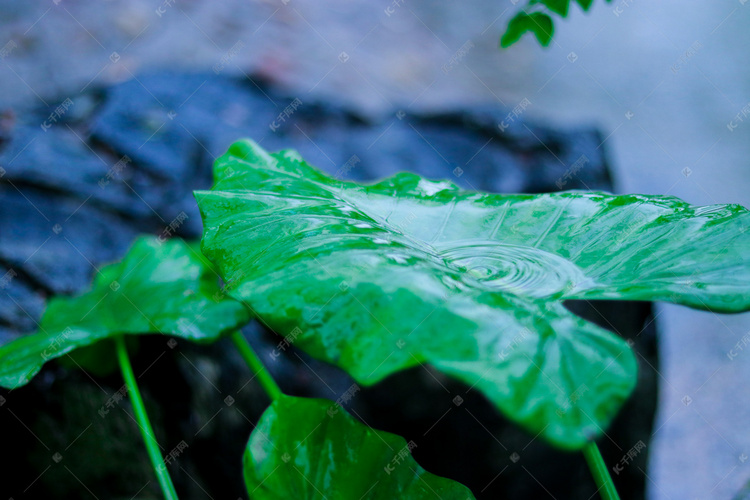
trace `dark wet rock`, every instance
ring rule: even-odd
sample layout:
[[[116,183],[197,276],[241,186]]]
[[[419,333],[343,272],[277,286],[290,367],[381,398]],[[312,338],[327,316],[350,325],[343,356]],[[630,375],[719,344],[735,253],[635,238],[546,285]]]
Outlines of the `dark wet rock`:
[[[92,126],[93,138],[105,143],[120,155],[127,155],[156,175],[179,182],[195,175],[195,167],[210,161],[225,151],[228,145],[239,137],[250,137],[269,150],[296,148],[312,164],[334,174],[344,169],[350,179],[375,179],[406,169],[437,178],[451,178],[464,187],[474,184],[479,189],[538,192],[559,190],[558,181],[566,189],[612,189],[600,134],[594,129],[555,131],[516,119],[503,131],[499,127],[508,113],[504,111],[458,111],[427,115],[414,115],[397,110],[386,116],[363,116],[334,106],[281,96],[270,89],[207,75],[173,76],[165,73],[128,82],[114,88],[99,110]],[[462,171],[474,169],[473,174],[461,179]]]
[[[81,200],[64,195],[60,196],[41,189],[0,183],[0,204],[4,208],[0,214],[0,234],[4,235],[0,249],[0,260],[28,278],[34,289],[61,294],[79,292],[88,287],[93,275],[101,264],[119,259],[133,240],[139,230],[115,215],[99,210]]]
[[[106,144],[118,153],[128,155],[143,168],[159,177],[169,179],[179,184],[192,180],[198,167],[205,171],[205,165],[226,149],[228,144],[238,137],[245,135],[257,137],[275,116],[278,105],[267,100],[262,94],[254,92],[235,81],[210,75],[185,75],[177,77],[168,73],[129,81],[112,89],[96,115],[92,125],[92,133],[95,139]]]
[[[0,342],[6,343],[16,336],[18,331],[30,331],[36,327],[35,318],[40,317],[44,307],[46,294],[38,291],[31,287],[23,276],[19,277],[19,271],[0,264],[0,304]],[[12,329],[4,330],[1,325],[12,326]]]
[[[98,267],[123,255],[137,233],[159,234],[182,211],[189,216],[176,235],[198,239],[202,225],[191,190],[210,187],[212,161],[239,137],[250,137],[269,150],[296,148],[309,162],[343,179],[371,181],[403,170],[451,180],[465,188],[501,192],[544,192],[565,189],[612,189],[602,136],[594,129],[559,130],[535,124],[496,107],[417,114],[396,110],[384,115],[362,115],[336,105],[283,95],[262,83],[207,74],[151,74],[74,98],[69,114],[44,131],[40,125],[56,106],[2,113],[0,123],[0,273],[16,273],[0,291],[0,341],[35,329],[46,295],[85,291]],[[371,426],[395,432],[418,443],[414,456],[430,471],[465,482],[479,498],[544,498],[548,490],[558,498],[588,498],[596,491],[580,455],[558,452],[506,421],[480,394],[426,367],[398,374],[357,394],[348,408]],[[87,494],[71,471],[99,498],[131,497],[159,497],[157,488],[125,399],[103,418],[98,411],[123,384],[117,373],[101,378],[51,362],[26,388],[0,394],[0,435],[7,449],[24,451],[3,454],[2,470],[23,470],[0,483],[0,492],[23,499],[25,488],[34,498],[75,498]],[[244,497],[239,461],[247,438],[267,401],[228,341],[201,347],[182,342],[170,348],[163,336],[141,338],[133,360],[165,456],[184,440],[189,447],[170,468],[178,490],[186,498],[203,498],[207,490],[215,499]],[[657,364],[650,304],[641,303],[572,303],[573,310],[632,340],[643,362],[638,389],[601,444],[608,463],[617,463],[639,439],[648,443],[655,406]],[[291,347],[276,360],[270,355],[280,338],[253,322],[244,331],[284,390],[290,394],[338,399],[354,382],[338,369],[316,361]],[[624,498],[643,498],[646,454],[616,478]]]
[[[0,164],[6,169],[5,180],[21,186],[28,185],[40,187],[50,192],[69,194],[94,205],[99,205],[105,209],[113,209],[128,216],[148,218],[152,215],[147,203],[158,206],[159,192],[138,172],[133,170],[128,158],[115,158],[106,151],[93,152],[80,132],[72,128],[56,127],[40,135],[38,127],[21,125],[15,128],[9,142],[0,153]]]

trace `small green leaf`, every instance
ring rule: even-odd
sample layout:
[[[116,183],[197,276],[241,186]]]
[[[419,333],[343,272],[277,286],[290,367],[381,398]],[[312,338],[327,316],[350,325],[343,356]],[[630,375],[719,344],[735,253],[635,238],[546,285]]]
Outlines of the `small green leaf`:
[[[302,500],[325,499],[333,500],[420,499],[469,500],[474,498],[469,489],[457,482],[431,474],[418,465],[409,452],[419,443],[408,443],[401,437],[387,432],[371,429],[351,416],[332,401],[281,396],[265,411],[250,437],[243,458],[244,477],[249,497],[258,500]]]
[[[636,362],[624,340],[570,313],[562,304],[567,299],[661,300],[732,313],[750,309],[750,212],[739,206],[694,207],[672,197],[573,192],[537,195],[503,195],[464,191],[447,181],[430,181],[406,172],[368,186],[333,179],[302,161],[295,152],[268,153],[250,141],[239,141],[215,163],[213,190],[195,192],[204,221],[203,250],[224,276],[240,276],[230,294],[248,303],[267,325],[283,335],[294,333],[295,345],[313,356],[341,366],[362,384],[372,384],[397,371],[427,363],[483,392],[506,416],[560,447],[578,449],[603,431],[635,386]]]
[[[551,11],[563,17],[567,16],[569,8],[570,0],[542,0],[541,3],[548,7]]]
[[[588,11],[592,4],[593,4],[593,0],[576,0],[577,3],[581,6],[584,11]]]
[[[529,31],[533,32],[541,45],[546,47],[550,44],[554,31],[554,25],[550,16],[544,13],[536,12],[529,14],[521,12],[510,20],[508,27],[500,42],[501,47],[505,48],[517,42],[525,33]]]
[[[218,286],[218,276],[204,264],[204,257],[181,240],[160,241],[153,237],[140,237],[122,261],[102,268],[97,276],[90,291],[78,297],[55,297],[50,300],[44,313],[37,333],[22,337],[0,347],[0,386],[14,388],[25,385],[41,368],[46,361],[62,356],[74,350],[120,334],[162,333],[198,342],[212,342],[223,333],[233,329],[249,320],[249,313],[243,305],[225,296]],[[106,372],[106,363],[97,362],[93,365]],[[105,353],[107,349],[98,349],[90,352]]]

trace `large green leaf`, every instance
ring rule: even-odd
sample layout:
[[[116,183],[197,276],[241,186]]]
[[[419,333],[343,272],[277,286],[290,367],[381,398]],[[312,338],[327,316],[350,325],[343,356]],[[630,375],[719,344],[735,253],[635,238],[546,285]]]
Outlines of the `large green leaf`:
[[[223,332],[233,329],[249,320],[249,312],[242,304],[224,295],[218,285],[218,277],[197,249],[177,239],[161,242],[155,237],[141,237],[134,244],[123,261],[101,268],[90,291],[78,297],[55,297],[50,300],[42,318],[38,332],[15,340],[0,348],[0,385],[11,389],[26,384],[41,368],[46,361],[62,356],[73,350],[119,334],[161,333],[200,342],[215,341]],[[104,353],[108,352],[103,349],[96,352]]]
[[[397,371],[426,362],[480,390],[510,418],[562,448],[580,448],[606,426],[635,385],[636,361],[624,340],[570,313],[562,304],[563,299],[665,300],[724,311],[741,311],[750,308],[750,241],[748,212],[739,206],[692,207],[675,198],[576,192],[538,195],[502,195],[464,191],[447,181],[430,181],[406,172],[369,186],[335,180],[303,162],[293,151],[269,154],[250,141],[239,141],[216,162],[213,190],[196,192],[204,223],[203,250],[225,276],[240,276],[231,294],[249,304],[266,323],[283,335],[294,331],[295,344],[315,357],[337,364],[364,384],[372,384]]]
[[[264,413],[250,437],[243,459],[244,478],[250,497],[257,500],[318,499],[340,500],[361,499],[442,499],[469,500],[474,498],[469,489],[454,481],[428,473],[414,461],[410,453],[417,443],[407,443],[402,437],[386,432],[372,429],[356,420],[333,402],[328,400],[281,396]]]

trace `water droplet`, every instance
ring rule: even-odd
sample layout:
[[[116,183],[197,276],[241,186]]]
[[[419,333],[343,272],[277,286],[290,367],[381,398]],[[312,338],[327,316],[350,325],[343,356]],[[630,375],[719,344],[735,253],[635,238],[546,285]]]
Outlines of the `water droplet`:
[[[504,244],[493,241],[463,241],[454,246],[440,250],[441,255],[454,264],[465,269],[464,279],[480,283],[487,288],[506,291],[535,298],[549,297],[562,294],[575,287],[580,290],[582,282],[594,285],[575,264],[557,255],[531,247]]]

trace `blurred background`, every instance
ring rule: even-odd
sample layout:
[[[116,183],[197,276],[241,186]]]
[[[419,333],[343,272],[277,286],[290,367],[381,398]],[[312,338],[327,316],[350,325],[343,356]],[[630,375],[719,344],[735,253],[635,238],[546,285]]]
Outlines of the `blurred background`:
[[[587,141],[584,154],[591,159],[594,182],[565,186],[677,196],[693,204],[738,203],[750,207],[750,65],[750,6],[743,0],[680,2],[596,1],[588,15],[572,5],[569,19],[557,21],[552,45],[543,50],[530,35],[509,49],[499,50],[497,41],[519,6],[510,0],[461,2],[305,0],[221,1],[178,0],[81,2],[70,0],[31,2],[5,0],[0,11],[0,163],[5,193],[19,193],[29,202],[3,203],[2,211],[46,212],[25,189],[75,192],[80,178],[70,173],[92,153],[99,156],[84,174],[91,181],[101,180],[121,158],[157,169],[161,181],[187,174],[174,164],[175,151],[184,153],[186,162],[206,163],[225,150],[233,136],[248,135],[269,149],[298,146],[312,163],[335,172],[356,155],[368,177],[387,175],[396,167],[420,171],[423,154],[448,156],[443,176],[454,176],[454,166],[472,173],[483,188],[502,191],[547,189],[535,179],[537,164],[527,167],[525,182],[512,172],[498,179],[470,154],[454,160],[437,132],[420,142],[405,123],[444,123],[448,127],[486,128],[484,138],[498,134],[501,149],[482,152],[481,161],[502,163],[502,148],[531,163],[548,161],[535,154],[571,151],[567,165],[579,158],[578,142]],[[735,498],[750,477],[750,387],[750,352],[728,353],[750,337],[750,315],[726,316],[657,304],[651,317],[658,333],[658,366],[640,356],[659,384],[646,464],[637,472],[643,479],[646,498]],[[45,235],[0,230],[0,263],[19,270],[51,236],[57,220],[45,217]],[[126,166],[124,175],[134,185],[118,203],[127,205],[134,192],[147,207],[125,209],[125,221],[156,215],[167,222],[192,202],[189,197],[170,196],[162,213],[160,188],[142,194]],[[29,282],[28,299],[39,309],[8,314],[2,318],[8,339],[31,329],[44,301],[31,270],[19,277]],[[101,206],[111,202],[84,191],[68,217],[87,204]],[[399,158],[391,163],[369,150],[382,147]],[[343,147],[350,129],[365,127],[348,148]],[[507,133],[499,126],[511,112],[514,124]],[[77,283],[45,292],[73,291],[81,287]],[[117,252],[90,259],[97,262],[118,257]],[[61,272],[90,276],[91,268]],[[254,98],[232,93],[238,84]],[[120,231],[123,242],[133,235]],[[128,121],[136,115],[147,123]]]

